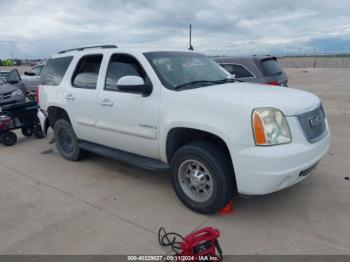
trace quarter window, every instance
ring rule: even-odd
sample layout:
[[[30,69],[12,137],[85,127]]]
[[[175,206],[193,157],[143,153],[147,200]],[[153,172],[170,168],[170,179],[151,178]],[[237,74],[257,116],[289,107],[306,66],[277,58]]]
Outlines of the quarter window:
[[[41,76],[41,81],[39,82],[44,82],[45,85],[52,86],[56,86],[60,85],[61,82],[73,58],[74,57],[71,56],[67,57],[62,57],[58,58],[50,59],[42,71]]]
[[[232,64],[222,64],[221,66],[225,69],[231,74],[236,76],[236,78],[247,78],[254,77],[246,68],[240,65]]]
[[[73,75],[72,82],[73,86],[77,88],[92,89],[96,89],[99,72],[103,56],[104,55],[90,55],[82,57],[77,66]]]
[[[111,58],[108,67],[106,78],[105,86],[104,90],[113,91],[124,92],[119,89],[117,83],[119,79],[125,76],[137,76],[142,77],[146,84],[150,84],[150,81],[147,76],[143,68],[137,60],[133,57],[129,55],[123,54],[114,54]]]

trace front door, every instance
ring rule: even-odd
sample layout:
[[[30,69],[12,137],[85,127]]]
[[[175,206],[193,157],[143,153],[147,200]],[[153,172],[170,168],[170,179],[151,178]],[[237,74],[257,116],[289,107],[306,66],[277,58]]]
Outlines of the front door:
[[[125,54],[114,54],[111,57],[106,68],[106,79],[101,88],[98,99],[99,107],[99,114],[96,125],[102,135],[99,136],[99,143],[110,147],[137,154],[155,158],[159,157],[157,140],[159,111],[159,90],[155,88],[149,96],[144,96],[138,93],[124,92],[118,89],[117,82],[123,76],[141,76],[147,84],[152,84],[144,69],[135,57]]]

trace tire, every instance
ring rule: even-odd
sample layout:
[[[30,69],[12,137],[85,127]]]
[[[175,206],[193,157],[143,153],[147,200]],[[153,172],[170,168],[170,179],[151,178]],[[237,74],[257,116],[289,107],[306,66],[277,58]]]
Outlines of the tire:
[[[38,139],[42,139],[44,138],[44,134],[43,134],[41,126],[37,125],[39,126],[35,126],[34,131],[34,136]]]
[[[4,146],[8,147],[16,144],[17,140],[17,137],[15,133],[9,131],[4,133],[1,136],[1,140]]]
[[[78,138],[77,138],[71,125],[68,121],[63,119],[59,119],[55,124],[54,129],[54,135],[57,149],[64,158],[71,161],[77,161],[81,159],[84,155],[85,151],[81,150],[79,144]]]
[[[22,133],[25,137],[31,137],[33,135],[34,131],[34,127],[32,126],[27,126],[29,127],[24,127],[21,129]]]
[[[234,193],[235,184],[234,173],[230,159],[225,153],[216,146],[207,142],[202,141],[189,144],[179,149],[174,155],[171,160],[172,185],[177,195],[184,205],[197,213],[206,214],[215,214],[232,200]]]

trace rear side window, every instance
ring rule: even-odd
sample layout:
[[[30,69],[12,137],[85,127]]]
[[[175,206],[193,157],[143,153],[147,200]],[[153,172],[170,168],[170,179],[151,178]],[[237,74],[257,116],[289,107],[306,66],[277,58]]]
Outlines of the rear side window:
[[[222,64],[221,66],[229,72],[230,74],[235,75],[236,78],[249,78],[254,77],[246,68],[241,65],[233,64]]]
[[[73,86],[77,88],[92,89],[96,89],[99,72],[101,64],[103,57],[103,55],[99,54],[97,55],[90,55],[82,57],[79,62],[77,66],[73,75],[72,82]]]
[[[47,64],[42,71],[41,76],[41,82],[44,82],[45,85],[52,86],[59,86],[73,58],[72,56],[68,56],[70,57],[65,57],[50,59],[47,63]]]
[[[268,60],[263,60],[261,61],[261,65],[264,76],[269,76],[281,74],[283,71],[282,67],[281,66],[276,60],[272,59],[266,59]]]

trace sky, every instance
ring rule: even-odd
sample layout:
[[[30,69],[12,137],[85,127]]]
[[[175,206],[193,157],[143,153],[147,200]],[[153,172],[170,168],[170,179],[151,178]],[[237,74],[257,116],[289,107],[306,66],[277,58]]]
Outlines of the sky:
[[[115,44],[120,47],[131,48],[145,47],[150,48],[188,49],[188,24],[193,24],[193,45],[195,50],[210,55],[280,54],[327,53],[350,52],[350,0],[334,0],[330,1],[318,0],[99,0],[61,0],[57,1],[37,0],[0,0],[0,58],[46,58],[61,50],[82,46],[101,44]]]

